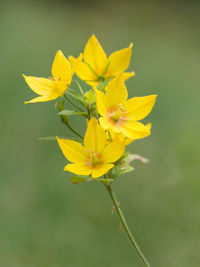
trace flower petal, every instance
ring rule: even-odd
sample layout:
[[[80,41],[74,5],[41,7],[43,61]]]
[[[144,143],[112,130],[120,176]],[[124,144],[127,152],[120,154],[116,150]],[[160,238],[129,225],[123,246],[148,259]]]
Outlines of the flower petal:
[[[132,118],[130,119],[136,120],[140,120],[146,117],[151,111],[155,103],[156,99],[156,95],[149,95],[151,96],[139,97],[134,97],[128,100],[126,104],[127,110],[128,110],[128,114],[126,114]]]
[[[112,107],[117,105],[122,104],[127,100],[128,94],[127,89],[122,78],[122,75],[118,75],[118,76],[114,78],[114,79],[110,81],[106,89],[106,96],[109,102],[109,106]]]
[[[64,155],[67,159],[73,163],[83,163],[87,160],[88,154],[84,147],[82,145],[75,141],[67,139],[59,139],[57,136],[57,140],[60,147]]]
[[[91,66],[96,73],[98,73],[99,77],[105,71],[107,63],[107,57],[97,38],[96,39],[95,35],[92,35],[88,41],[85,47],[84,54],[84,61]]]
[[[128,121],[126,122],[128,123],[121,125],[120,129],[122,133],[123,134],[127,137],[131,138],[132,139],[138,139],[143,138],[149,135],[150,135],[150,129],[142,124],[142,123],[135,121]]]
[[[78,175],[90,175],[92,171],[91,167],[87,166],[83,164],[69,164],[65,166],[64,171],[68,171]]]
[[[61,82],[57,81],[55,82],[56,86],[55,95],[56,93],[58,97],[61,96],[59,97],[63,96],[66,90],[70,84],[71,82],[71,80],[67,82]]]
[[[124,72],[123,74],[122,72],[122,77],[123,81],[125,81],[130,78],[135,76],[135,72]]]
[[[54,80],[57,81],[71,81],[72,73],[71,65],[70,63],[65,57],[61,51],[62,50],[58,50],[55,57],[52,67],[52,75]]]
[[[50,95],[41,96],[34,98],[33,99],[29,101],[25,101],[24,104],[30,103],[43,102],[50,101],[56,99],[58,96],[54,94],[50,94]]]
[[[72,68],[72,71],[73,73],[76,72],[77,66],[81,63],[83,58],[83,54],[81,52],[79,56],[77,57],[79,58],[74,58],[73,56],[69,56],[69,60],[71,64]]]
[[[98,78],[92,71],[86,63],[82,62],[78,64],[77,63],[76,69],[76,73],[79,78],[84,81],[96,81]]]
[[[121,157],[124,152],[124,143],[116,142],[111,142],[113,143],[108,143],[108,144],[103,151],[102,156],[104,162],[107,163],[111,163],[116,161]]]
[[[132,52],[132,48],[133,44],[131,43],[129,47],[121,50],[119,50],[113,53],[109,56],[108,60],[110,64],[108,70],[107,75],[111,76],[115,76],[123,72],[127,69],[129,65]]]
[[[104,129],[100,126],[97,120],[93,117],[92,118],[89,123],[88,126],[84,139],[84,145],[87,150],[92,150],[96,152],[102,152],[103,149],[106,143],[106,137]]]
[[[98,90],[94,90],[96,91],[96,102],[98,111],[102,116],[106,116],[108,109],[110,105],[108,101],[107,96],[102,92]]]
[[[118,133],[120,132],[120,130],[118,126],[110,122],[107,118],[103,117],[102,116],[99,120],[102,127],[106,130],[106,129],[110,129],[115,132]]]
[[[114,168],[114,164],[103,164],[97,168],[94,168],[92,171],[92,176],[93,178],[97,178],[102,176],[108,172],[113,166]]]
[[[126,146],[133,142],[135,140],[140,138],[128,138],[128,136],[125,140],[125,146]],[[149,130],[149,134],[141,138],[143,138],[149,136],[151,133],[151,125],[152,127],[151,123],[149,123],[145,125],[150,131]]]
[[[39,95],[43,96],[44,95],[48,95],[53,91],[55,90],[56,86],[55,87],[55,82],[49,79],[45,78],[36,77],[30,76],[25,76],[23,73],[23,76],[25,80],[29,86],[33,91]]]

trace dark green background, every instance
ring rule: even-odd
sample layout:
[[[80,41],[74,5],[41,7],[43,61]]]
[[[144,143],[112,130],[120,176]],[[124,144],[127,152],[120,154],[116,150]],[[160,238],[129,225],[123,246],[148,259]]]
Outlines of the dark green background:
[[[136,77],[127,82],[130,97],[147,95],[153,93],[158,94],[158,100],[152,114],[144,121],[151,121],[153,126],[152,135],[148,138],[133,143],[130,148],[132,152],[140,154],[150,159],[150,163],[144,166],[135,162],[135,171],[119,178],[114,187],[130,226],[145,254],[154,267],[200,267],[200,145],[199,141],[200,131],[199,119],[200,93],[199,79],[200,63],[199,5],[197,1],[158,2],[146,1],[87,1],[13,1],[1,2],[0,13],[0,65],[1,70],[0,101],[1,126],[0,151],[0,267],[89,267],[112,266],[122,267],[143,266],[127,240],[124,232],[120,232],[120,227],[116,214],[111,215],[112,204],[107,193],[101,184],[93,183],[74,185],[67,180],[71,175],[62,171],[66,161],[56,142],[45,142],[37,141],[38,137],[70,134],[59,121],[53,102],[24,105],[23,102],[36,96],[24,82],[21,74],[49,77],[51,66],[56,50],[61,49],[66,56],[72,54],[76,56],[82,51],[87,40],[94,32],[107,53],[129,46],[130,41],[134,42],[133,55],[129,70],[136,70]],[[75,127],[83,131],[82,120],[74,122]]]

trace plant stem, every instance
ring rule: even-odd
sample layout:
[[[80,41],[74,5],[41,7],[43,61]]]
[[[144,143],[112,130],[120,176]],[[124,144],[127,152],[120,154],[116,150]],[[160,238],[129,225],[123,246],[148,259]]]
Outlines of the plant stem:
[[[123,226],[126,233],[127,233],[128,237],[131,242],[132,246],[134,247],[137,252],[138,255],[146,267],[150,267],[150,265],[140,249],[135,240],[129,228],[125,218],[120,207],[115,195],[111,187],[111,185],[106,185],[106,187],[112,200],[115,207],[116,211]]]
[[[65,94],[64,93],[64,97],[75,107],[80,111],[83,112],[83,110],[77,105]]]
[[[65,123],[66,125],[69,129],[70,130],[79,137],[83,140],[83,137],[77,132],[67,123]]]

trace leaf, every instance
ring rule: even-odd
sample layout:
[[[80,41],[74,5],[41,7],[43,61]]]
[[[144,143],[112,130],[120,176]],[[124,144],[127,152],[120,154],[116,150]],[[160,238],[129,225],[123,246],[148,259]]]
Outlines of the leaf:
[[[82,96],[84,96],[84,92],[79,82],[77,80],[75,81],[77,85]]]
[[[119,175],[130,172],[134,170],[134,168],[128,164],[123,163],[125,164],[121,165],[118,171],[118,175]]]
[[[67,116],[74,115],[87,116],[87,113],[86,112],[82,112],[73,110],[64,110],[60,112],[57,114],[62,115],[66,115]]]
[[[76,92],[68,89],[67,91],[67,95],[68,94],[74,98],[78,101],[85,106],[85,101],[83,97],[84,96],[82,96]]]
[[[75,184],[86,182],[89,182],[93,180],[92,178],[86,177],[81,177],[76,176],[69,178],[70,181]]]

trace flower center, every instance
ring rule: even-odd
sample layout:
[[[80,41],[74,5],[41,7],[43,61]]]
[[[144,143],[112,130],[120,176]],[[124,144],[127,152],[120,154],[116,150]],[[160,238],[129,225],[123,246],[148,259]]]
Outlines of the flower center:
[[[95,167],[93,168],[97,167],[102,164],[101,155],[100,153],[93,151],[88,151],[88,155],[89,153],[88,158],[86,164],[88,166]]]
[[[126,113],[127,113],[126,109],[124,109],[120,104],[115,107],[110,109],[110,111],[108,113],[108,117],[110,121],[114,124],[118,124],[124,122],[126,119]]]
[[[118,122],[120,119],[121,115],[121,111],[119,109],[115,111],[110,114],[111,121],[112,119],[114,122]]]

